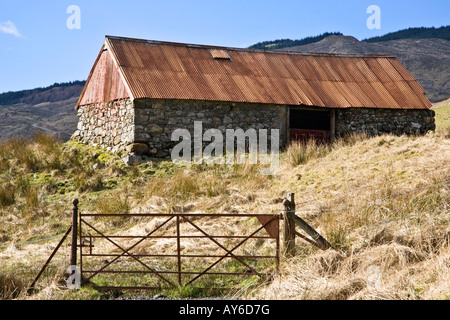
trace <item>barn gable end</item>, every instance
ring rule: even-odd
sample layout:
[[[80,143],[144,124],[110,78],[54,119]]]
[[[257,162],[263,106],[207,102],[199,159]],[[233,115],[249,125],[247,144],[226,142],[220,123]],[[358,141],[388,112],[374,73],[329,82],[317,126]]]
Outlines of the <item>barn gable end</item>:
[[[111,53],[106,44],[105,44],[100,52],[88,78],[85,86],[81,94],[77,104],[77,108],[81,105],[86,105],[129,98],[131,97],[131,95],[127,85],[119,71],[111,54]]]

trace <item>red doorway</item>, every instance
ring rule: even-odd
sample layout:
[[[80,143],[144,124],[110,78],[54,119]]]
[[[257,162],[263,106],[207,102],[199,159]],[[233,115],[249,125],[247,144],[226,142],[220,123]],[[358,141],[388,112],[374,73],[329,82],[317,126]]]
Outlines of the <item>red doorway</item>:
[[[310,140],[314,140],[318,143],[329,143],[333,140],[334,124],[334,112],[328,109],[322,110],[299,109],[291,108],[289,112],[289,141],[300,141],[305,142]]]

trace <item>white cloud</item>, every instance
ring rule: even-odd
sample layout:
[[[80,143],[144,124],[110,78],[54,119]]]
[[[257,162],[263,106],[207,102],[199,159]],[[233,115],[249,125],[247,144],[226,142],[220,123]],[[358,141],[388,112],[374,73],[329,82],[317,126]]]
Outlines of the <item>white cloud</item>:
[[[0,22],[0,32],[12,35],[18,38],[22,38],[23,37],[13,22],[9,21],[5,22]]]

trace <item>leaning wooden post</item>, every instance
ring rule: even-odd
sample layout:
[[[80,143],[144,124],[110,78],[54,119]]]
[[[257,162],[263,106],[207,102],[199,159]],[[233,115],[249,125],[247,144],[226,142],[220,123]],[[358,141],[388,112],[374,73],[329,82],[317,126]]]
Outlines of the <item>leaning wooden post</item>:
[[[289,193],[288,198],[283,201],[283,204],[285,208],[284,215],[284,247],[285,255],[289,257],[295,256],[295,223],[294,219],[295,211],[295,206],[294,193]]]
[[[71,256],[71,266],[76,266],[77,264],[77,248],[78,218],[78,206],[79,200],[74,198],[73,202],[72,219],[72,235]]]

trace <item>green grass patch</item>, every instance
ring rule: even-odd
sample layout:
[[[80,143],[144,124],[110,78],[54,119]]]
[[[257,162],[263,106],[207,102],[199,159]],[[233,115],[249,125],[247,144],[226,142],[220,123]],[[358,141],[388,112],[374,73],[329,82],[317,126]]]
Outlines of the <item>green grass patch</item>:
[[[436,124],[436,131],[445,131],[449,129],[450,129],[450,103],[447,104],[441,107],[434,109],[434,110],[436,114],[435,120]]]

